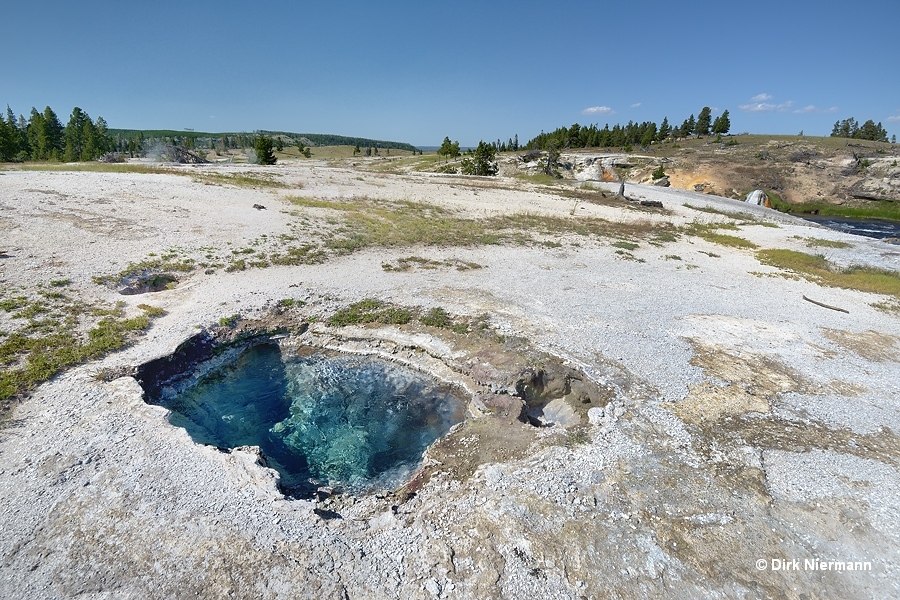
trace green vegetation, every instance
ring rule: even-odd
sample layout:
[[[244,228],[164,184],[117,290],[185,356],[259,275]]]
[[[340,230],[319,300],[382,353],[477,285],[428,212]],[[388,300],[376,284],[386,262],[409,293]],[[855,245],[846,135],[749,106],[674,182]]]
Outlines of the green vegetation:
[[[627,250],[633,250],[639,247],[639,244],[627,241],[617,241],[610,244],[615,247]]]
[[[790,270],[818,284],[894,296],[900,298],[900,273],[893,271],[863,266],[852,266],[845,268],[840,268],[829,262],[823,255],[813,255],[786,249],[767,249],[757,252],[757,258],[762,264]]]
[[[9,314],[12,331],[6,331],[0,344],[0,404],[7,406],[10,400],[29,391],[68,367],[96,358],[127,345],[135,335],[148,328],[152,319],[164,315],[164,310],[144,304],[137,306],[143,312],[135,316],[126,316],[123,302],[114,306],[85,303],[58,293],[44,295],[44,300],[31,300],[23,292],[0,299],[0,308]]]
[[[778,195],[771,192],[767,192],[774,209],[785,213],[801,215],[810,215],[833,216],[862,219],[880,219],[900,221],[900,203],[883,200],[867,200],[864,206],[856,206],[836,205],[821,201],[812,201],[801,203],[789,203],[781,199]]]
[[[688,138],[694,135],[703,136],[710,134],[711,108],[703,107],[697,120],[692,113],[680,126],[672,129],[666,116],[659,127],[653,120],[640,123],[630,122],[626,125],[615,124],[611,129],[608,123],[601,129],[595,125],[583,126],[577,123],[567,127],[561,127],[549,133],[542,133],[525,144],[526,149],[547,149],[552,145],[561,148],[622,148],[627,151],[634,146],[646,148],[653,144],[681,138]],[[719,135],[726,135],[730,129],[730,120],[726,109],[714,122],[711,129],[712,133]]]
[[[698,234],[698,236],[710,242],[726,246],[738,248],[753,249],[758,248],[758,245],[746,239],[735,236],[708,231]]]
[[[396,262],[396,266],[389,263],[382,263],[382,269],[385,271],[404,272],[409,271],[415,268],[430,270],[446,267],[454,267],[459,271],[478,269],[483,267],[477,263],[457,259],[435,260],[425,258],[417,256],[409,256],[411,257],[398,258]]]
[[[325,243],[325,248],[338,253],[347,253],[373,246],[390,247],[422,244],[428,246],[461,246],[499,243],[502,237],[484,222],[460,217],[450,210],[432,205],[407,201],[392,202],[362,198],[331,201],[294,197],[289,199],[294,205],[310,208],[327,208],[341,212],[342,225],[330,233]]]
[[[241,314],[233,314],[233,315],[222,317],[219,319],[218,323],[220,327],[226,327],[231,328],[235,326],[239,322],[241,318]]]
[[[699,237],[707,241],[730,247],[752,249],[759,248],[756,244],[740,237],[720,233],[716,230],[722,229],[731,230],[737,230],[738,226],[733,223],[708,223],[692,222],[686,229],[686,233]]]
[[[196,181],[212,185],[219,184],[226,184],[240,187],[257,188],[255,187],[282,188],[290,187],[276,178],[277,176],[273,173],[233,173],[211,172],[194,172],[190,173],[184,173],[192,176]]]
[[[109,136],[106,122],[101,116],[92,121],[87,113],[76,106],[73,110],[67,125],[63,127],[54,111],[48,106],[40,113],[33,106],[28,120],[21,115],[17,118],[11,109],[7,107],[6,120],[0,118],[0,162],[33,160],[40,161],[64,161],[68,162],[93,160],[113,149],[113,139]]]
[[[860,127],[854,117],[839,121],[835,122],[833,129],[830,135],[831,137],[850,138],[884,142],[888,142],[888,136],[880,121],[877,125],[873,120],[869,119]]]
[[[552,175],[548,175],[542,172],[533,174],[523,173],[515,173],[515,178],[519,179],[537,184],[546,185],[550,185],[558,182],[558,178]]]
[[[427,326],[442,328],[448,327],[451,323],[452,319],[447,311],[440,307],[436,307],[427,311],[426,313],[419,317],[419,321],[423,324]]]
[[[799,239],[805,242],[807,246],[814,247],[821,247],[836,248],[838,249],[852,247],[852,244],[843,241],[831,240],[820,238],[794,236],[794,238]]]
[[[306,305],[305,301],[291,298],[286,298],[279,301],[277,305],[281,308],[295,307],[301,307]]]
[[[699,136],[704,136],[709,135],[711,124],[711,108],[707,106],[702,108],[697,118],[697,121],[695,127],[695,133]]]
[[[495,161],[496,153],[496,149],[493,145],[480,141],[477,147],[471,157],[463,158],[461,162],[461,172],[466,175],[489,176],[497,175],[498,169]]]
[[[445,137],[441,146],[436,152],[438,156],[441,156],[447,159],[456,159],[460,154],[459,142],[457,141],[451,143],[449,137]]]
[[[354,324],[378,323],[385,324],[408,324],[412,318],[412,314],[408,309],[395,307],[384,303],[376,299],[369,298],[352,304],[338,311],[328,319],[327,324],[331,326],[342,326]]]
[[[276,164],[277,160],[274,154],[274,144],[271,137],[264,135],[260,135],[256,137],[254,144],[254,148],[256,155],[256,163],[262,165],[272,165]]]
[[[148,174],[162,174],[196,176],[196,173],[157,165],[122,163],[110,163],[93,162],[89,163],[66,164],[52,163],[31,163],[17,168],[27,171],[43,171],[54,172],[58,171],[75,172],[133,173]]]
[[[199,266],[194,259],[184,256],[185,250],[177,248],[168,250],[159,256],[151,256],[140,262],[130,262],[125,269],[115,275],[99,276],[92,277],[94,282],[103,285],[114,285],[130,277],[140,277],[151,287],[158,288],[175,281],[174,277],[165,273],[166,271],[191,272]],[[162,281],[165,277],[169,281]]]
[[[471,331],[485,331],[487,327],[487,316],[483,315],[473,319],[454,317],[441,307],[435,307],[423,312],[420,308],[399,307],[371,298],[367,298],[339,310],[326,321],[327,325],[338,327],[342,326],[375,323],[384,324],[405,325],[417,319],[422,325],[450,330],[459,334],[465,334]]]
[[[143,310],[148,317],[153,318],[161,317],[166,315],[167,313],[165,310],[158,307],[154,307],[150,305],[141,303],[136,307]]]
[[[729,111],[726,110],[714,121],[711,132],[717,135],[717,141],[721,141],[721,135],[725,135],[729,132],[731,124],[730,125]],[[725,145],[737,145],[738,142],[734,139],[732,139]]]

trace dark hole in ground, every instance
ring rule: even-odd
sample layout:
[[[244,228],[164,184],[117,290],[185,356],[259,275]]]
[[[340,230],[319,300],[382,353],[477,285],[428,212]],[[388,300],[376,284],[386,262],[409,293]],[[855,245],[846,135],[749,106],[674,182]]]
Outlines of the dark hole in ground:
[[[132,275],[125,278],[120,282],[120,286],[119,293],[123,295],[134,295],[161,291],[169,288],[171,284],[177,283],[177,279],[174,275],[166,273],[145,273],[138,275]]]
[[[170,423],[185,428],[196,442],[218,447],[259,446],[269,465],[280,473],[283,492],[294,497],[311,497],[319,486],[327,485],[352,493],[394,488],[404,483],[420,464],[424,450],[463,419],[466,402],[450,388],[414,370],[372,357],[317,353],[301,356],[286,354],[274,343],[263,343],[244,350],[236,359],[207,373],[195,385],[168,387],[160,384],[158,377],[172,377],[174,369],[172,361],[158,360],[143,366],[139,378],[151,402],[171,409]],[[201,354],[207,356],[208,349],[201,346]]]

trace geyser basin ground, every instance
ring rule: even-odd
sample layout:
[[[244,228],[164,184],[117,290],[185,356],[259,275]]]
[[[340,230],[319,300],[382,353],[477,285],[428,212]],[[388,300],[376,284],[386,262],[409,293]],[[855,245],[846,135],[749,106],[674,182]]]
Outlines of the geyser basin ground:
[[[233,360],[206,373],[192,385],[148,399],[171,410],[170,423],[185,428],[196,442],[224,448],[259,446],[269,465],[280,473],[282,488],[291,495],[307,496],[322,484],[356,492],[374,488],[389,489],[402,484],[418,466],[426,448],[464,418],[465,402],[449,388],[414,370],[378,358],[318,352],[304,355],[284,354],[277,344],[267,343],[248,347]]]
[[[300,209],[284,197],[299,193],[314,199],[363,197],[431,202],[475,216],[524,212],[576,220],[648,218],[648,213],[584,202],[520,180],[387,174],[388,158],[362,159],[360,169],[317,161],[262,167],[215,166],[184,171],[232,174],[247,168],[289,183],[289,188],[236,188],[174,175],[5,171],[0,176],[1,227],[10,235],[0,267],[9,294],[53,292],[48,279],[71,279],[63,291],[71,296],[150,304],[169,311],[134,346],[51,379],[15,409],[0,434],[0,598],[225,598],[510,598],[899,597],[898,469],[900,317],[871,306],[889,299],[860,291],[825,287],[757,262],[752,251],[687,236],[659,247],[644,238],[628,260],[612,241],[573,234],[547,235],[548,244],[371,249],[321,263],[184,276],[175,288],[147,296],[123,296],[91,281],[171,248],[245,248],[261,234],[318,236],[336,216],[316,208]],[[252,452],[218,453],[167,422],[164,408],[146,404],[134,378],[98,379],[100,369],[125,371],[169,352],[188,337],[236,312],[250,318],[286,298],[305,300],[311,335],[319,331],[323,347],[389,355],[449,381],[457,379],[425,362],[434,355],[475,381],[469,388],[488,409],[428,448],[430,477],[410,494],[337,495],[318,502],[283,498]],[[595,381],[614,384],[608,399],[622,405],[616,422],[565,429],[522,423],[510,394],[492,395],[517,382],[514,367],[496,376],[498,348],[470,348],[479,336],[440,335],[447,345],[416,340],[395,327],[371,342],[373,331],[325,326],[333,311],[368,296],[406,306],[442,307],[455,316],[488,314],[499,345],[516,336],[585,368]],[[896,247],[777,216],[779,228],[740,223],[731,233],[768,248],[827,253],[835,262],[897,266]],[[739,222],[682,205],[749,210],[709,195],[629,186],[629,192],[660,200],[672,214],[653,217],[687,227],[694,221]],[[872,572],[757,570],[757,559],[871,560]],[[477,263],[484,268],[461,271],[451,266],[387,271],[382,266],[412,256]],[[847,241],[852,247],[815,250],[807,246],[811,238]],[[809,304],[803,295],[851,311],[845,314]],[[343,518],[323,520],[314,508],[336,511]],[[309,218],[309,235],[287,226]],[[606,372],[616,365],[631,378]],[[515,360],[516,368],[544,361]]]

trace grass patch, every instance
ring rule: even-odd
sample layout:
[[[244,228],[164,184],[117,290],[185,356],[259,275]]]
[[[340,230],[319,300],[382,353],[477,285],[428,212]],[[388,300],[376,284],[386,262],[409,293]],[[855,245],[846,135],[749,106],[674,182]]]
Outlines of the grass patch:
[[[619,249],[615,251],[617,255],[624,259],[642,263],[647,262],[643,259],[637,257],[630,252],[623,249]]]
[[[516,173],[515,178],[521,180],[542,185],[551,185],[559,183],[559,178],[543,173],[536,173],[532,174],[524,173]]]
[[[719,233],[718,230],[722,229],[731,230],[737,230],[738,226],[733,223],[705,223],[693,222],[686,228],[686,232],[690,235],[696,236],[713,243],[736,248],[757,249],[758,245],[743,238],[726,234]]]
[[[12,399],[25,394],[67,368],[104,355],[127,345],[135,335],[147,329],[154,318],[166,314],[162,309],[140,304],[141,314],[127,317],[123,305],[90,305],[63,297],[51,304],[30,303],[27,307],[40,306],[40,310],[26,310],[13,316],[15,329],[5,336],[0,347],[0,407],[7,409]],[[33,317],[39,312],[45,317],[37,321]]]
[[[900,300],[892,300],[894,301],[878,302],[870,305],[875,308],[896,316],[900,317]]]
[[[301,185],[288,186],[287,184],[277,179],[276,173],[254,173],[250,172],[232,173],[226,173],[211,171],[207,172],[195,172],[191,174],[196,182],[214,185],[219,184],[232,185],[244,188],[260,188],[258,187],[273,188],[302,187]]]
[[[340,218],[333,221],[333,227],[326,235],[324,249],[337,254],[349,253],[369,247],[394,247],[419,245],[440,247],[486,245],[505,243],[520,244],[535,243],[535,236],[555,236],[571,234],[592,237],[641,238],[657,236],[661,239],[674,239],[677,228],[671,224],[646,221],[613,222],[598,218],[542,216],[525,213],[498,216],[479,220],[465,218],[458,212],[428,204],[405,201],[388,201],[363,198],[328,200],[295,197],[289,199],[294,205],[312,209],[328,209],[339,213]]]
[[[746,239],[735,236],[713,232],[709,232],[699,236],[710,242],[725,246],[739,248],[754,249],[758,248],[758,245]]]
[[[803,240],[805,244],[810,247],[821,247],[834,248],[838,249],[852,247],[852,244],[844,241],[829,240],[820,238],[793,236],[797,239]]]
[[[612,243],[611,245],[614,247],[623,249],[631,251],[638,248],[639,244],[632,242],[620,240]]]
[[[271,263],[274,265],[288,265],[317,264],[325,261],[325,253],[317,246],[309,244],[298,246],[292,246],[285,249],[283,253],[273,252],[270,256]]]
[[[728,211],[712,207],[691,205],[692,204],[684,204],[685,207],[698,211],[707,213],[720,215],[740,221],[736,226],[747,225],[755,225],[773,228],[779,228],[779,225],[763,219],[759,216],[751,213],[739,211]]]
[[[418,256],[409,256],[411,257],[397,258],[396,265],[389,263],[382,263],[382,270],[389,272],[407,272],[417,268],[428,270],[432,270],[440,268],[455,268],[459,271],[473,270],[482,268],[482,265],[477,263],[454,258],[443,260],[433,260]]]
[[[435,307],[423,312],[420,308],[398,307],[373,298],[367,298],[336,311],[326,322],[327,325],[336,327],[372,323],[404,325],[416,320],[424,326],[446,329],[462,335],[467,334],[472,331],[483,333],[488,329],[488,318],[486,314],[475,318],[454,317],[444,309],[440,307]]]
[[[856,265],[845,268],[840,268],[831,263],[824,257],[786,249],[768,249],[757,252],[757,259],[763,264],[789,270],[818,284],[828,286],[894,296],[900,298],[900,273],[893,271],[871,267]]]
[[[296,197],[289,200],[295,205],[312,208],[326,208],[341,212],[342,221],[336,229],[326,236],[324,247],[338,254],[349,253],[369,247],[392,247],[417,245],[436,246],[468,246],[500,243],[503,238],[484,222],[460,217],[450,210],[428,204],[405,201],[391,202],[365,199],[339,200],[333,202]]]
[[[900,221],[900,203],[886,200],[867,200],[864,206],[856,206],[836,205],[821,201],[813,201],[802,203],[790,203],[783,200],[775,193],[767,192],[772,203],[772,208],[781,212],[800,215],[812,215],[842,217],[858,219],[879,219],[895,221]]]
[[[301,307],[305,306],[306,302],[302,300],[290,298],[286,298],[279,301],[277,305],[278,307],[282,308],[297,307]]]
[[[352,304],[338,311],[328,319],[327,324],[331,326],[342,326],[354,324],[378,323],[387,324],[408,324],[413,317],[409,310],[388,305],[376,299],[369,298]]]
[[[168,313],[164,309],[146,304],[140,304],[136,307],[143,310],[148,317],[155,318],[164,316]]]
[[[442,328],[449,327],[452,321],[451,317],[447,311],[440,307],[436,307],[429,310],[424,314],[419,317],[419,321],[423,324],[427,326]]]
[[[139,163],[113,163],[85,162],[83,163],[33,163],[17,166],[17,170],[32,171],[61,172],[85,172],[118,173],[165,174],[178,174],[193,175],[193,173],[151,164]]]

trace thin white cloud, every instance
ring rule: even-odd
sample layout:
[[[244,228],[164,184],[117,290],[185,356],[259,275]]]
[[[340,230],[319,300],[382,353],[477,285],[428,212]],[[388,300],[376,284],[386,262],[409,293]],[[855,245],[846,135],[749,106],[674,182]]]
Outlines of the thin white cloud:
[[[890,122],[900,122],[900,115],[895,115],[887,118],[887,121]]]
[[[821,113],[832,113],[838,110],[835,106],[827,108],[819,108],[814,105],[809,105],[802,108],[793,111],[793,113],[798,114]]]
[[[740,109],[749,112],[767,112],[774,111],[776,107],[774,104],[766,103],[757,103],[753,104],[747,104],[738,106]]]
[[[791,109],[794,104],[794,101],[788,101],[783,103],[777,104],[762,102],[756,102],[756,103],[740,105],[739,109],[749,112],[785,112]]]
[[[752,103],[762,103],[769,100],[773,98],[771,94],[765,93],[761,93],[749,99]]]
[[[613,109],[607,106],[595,106],[584,109],[582,112],[584,114],[598,115],[599,114],[614,114]]]
[[[634,103],[629,106],[632,108],[636,108],[640,107],[642,103],[638,102],[639,103]]]

